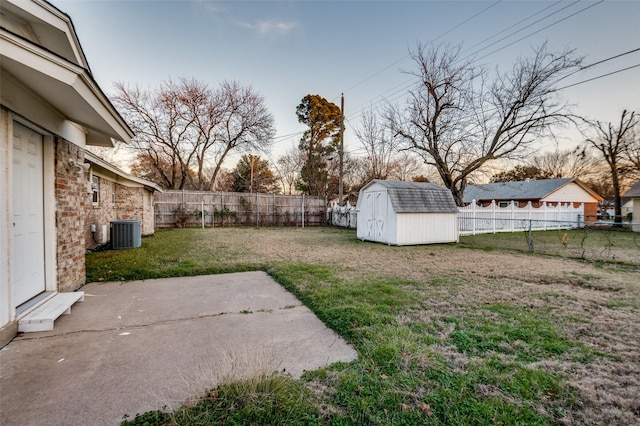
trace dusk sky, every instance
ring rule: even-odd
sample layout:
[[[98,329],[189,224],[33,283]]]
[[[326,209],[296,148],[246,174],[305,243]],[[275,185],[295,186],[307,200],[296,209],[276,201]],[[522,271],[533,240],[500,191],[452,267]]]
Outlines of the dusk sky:
[[[105,92],[112,93],[115,80],[152,88],[168,78],[193,77],[215,87],[222,80],[236,80],[245,85],[250,85],[263,96],[276,121],[276,136],[271,158],[275,158],[298,141],[305,127],[297,122],[295,108],[306,94],[318,94],[340,105],[340,94],[344,92],[346,117],[345,150],[357,154],[361,152],[352,128],[357,125],[363,109],[386,101],[397,103],[405,98],[411,79],[404,71],[416,68],[407,53],[419,42],[463,43],[464,54],[473,55],[490,68],[509,69],[517,58],[546,41],[552,51],[575,48],[588,64],[640,48],[640,1],[238,1],[185,0],[178,1],[50,0],[71,17],[95,78]],[[617,121],[623,108],[640,110],[640,50],[577,73],[560,84],[566,86],[630,67],[634,68],[563,90],[564,98],[574,104],[576,113],[604,121]],[[575,135],[568,131],[565,146],[575,147]]]

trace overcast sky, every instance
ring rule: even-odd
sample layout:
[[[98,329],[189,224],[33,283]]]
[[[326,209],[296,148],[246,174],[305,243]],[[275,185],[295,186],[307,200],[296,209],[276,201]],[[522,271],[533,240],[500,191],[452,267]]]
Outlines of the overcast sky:
[[[358,154],[359,144],[351,127],[358,124],[362,109],[385,101],[398,102],[404,99],[411,79],[404,71],[415,68],[407,53],[419,42],[462,43],[466,54],[473,55],[490,68],[509,69],[517,57],[547,41],[551,50],[576,49],[588,64],[640,48],[640,1],[278,1],[146,0],[49,0],[71,17],[95,78],[106,93],[112,93],[114,81],[152,87],[169,78],[193,77],[214,87],[222,80],[236,80],[245,85],[250,85],[263,96],[276,121],[276,136],[272,159],[297,142],[304,128],[296,119],[295,108],[306,94],[318,94],[340,105],[340,94],[344,92],[347,127],[345,138],[346,150]],[[640,110],[640,66],[563,90],[564,98],[576,105],[575,112],[600,120],[617,121],[623,108]],[[562,82],[569,85],[640,64],[640,50],[578,73]],[[567,146],[578,141],[566,140]]]

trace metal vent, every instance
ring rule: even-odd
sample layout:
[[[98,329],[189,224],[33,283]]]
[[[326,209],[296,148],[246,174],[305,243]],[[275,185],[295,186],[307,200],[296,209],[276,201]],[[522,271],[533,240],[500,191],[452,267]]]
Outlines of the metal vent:
[[[113,249],[119,249],[136,248],[141,246],[141,224],[139,220],[120,220],[120,221],[111,221],[111,244]]]

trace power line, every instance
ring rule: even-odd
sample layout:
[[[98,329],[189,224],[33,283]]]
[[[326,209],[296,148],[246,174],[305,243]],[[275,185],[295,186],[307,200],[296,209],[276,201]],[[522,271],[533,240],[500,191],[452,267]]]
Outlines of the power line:
[[[577,82],[566,86],[560,87],[556,89],[558,91],[583,84],[606,77],[613,75],[636,68],[640,67],[640,63],[634,65],[623,68],[594,77]],[[635,52],[640,51],[640,47],[632,50],[609,57],[580,68],[577,72],[584,70],[603,63]],[[357,148],[352,150],[345,152],[350,154],[355,153],[359,151],[366,151],[366,148]],[[347,121],[353,129],[353,126],[348,119]]]
[[[500,31],[469,47],[463,50],[463,52],[473,49],[474,47],[479,46],[497,36],[536,16],[543,12],[556,6],[557,4],[562,3],[562,0],[559,0],[543,9],[531,15]],[[546,18],[541,19],[547,19]]]
[[[559,88],[556,90],[562,90],[582,84],[602,78],[622,72],[635,68],[640,67],[640,63],[635,65],[634,65],[621,69],[604,74],[588,79],[578,82],[565,86]]]
[[[485,58],[527,38],[577,15],[599,4],[604,2],[604,0],[597,1],[598,2],[581,9],[538,30],[528,34],[515,41],[510,43],[483,56],[477,60]],[[393,87],[403,86],[399,90],[391,92],[391,95],[402,94],[405,90],[412,86],[414,79],[409,79]],[[363,106],[367,104],[367,101],[357,107],[352,116],[362,112],[363,110]],[[386,100],[388,101],[386,96],[370,105],[374,106]],[[568,6],[570,6],[578,2],[575,1]],[[381,96],[380,95],[370,99],[371,100]],[[549,14],[544,19],[554,14]],[[568,7],[565,7],[559,10],[564,10]],[[388,90],[382,93],[390,92]],[[468,57],[473,55],[473,54],[466,56]],[[392,99],[393,100],[397,99],[397,97]],[[478,51],[484,50],[484,48]],[[539,20],[535,22],[541,21]]]
[[[598,5],[604,2],[606,0],[601,0],[580,10],[575,12],[570,15],[552,23],[523,37],[508,44],[481,57],[475,60],[479,60],[487,57],[497,52],[513,45],[527,38],[553,26],[570,18],[589,9]]]
[[[514,35],[519,33],[533,26],[538,23],[543,21],[552,16],[563,11],[577,3],[578,3],[582,0],[575,0],[575,1],[562,8],[543,17],[507,35],[472,53],[461,59],[462,60],[474,55],[499,43],[509,38]],[[576,14],[581,12],[579,10]],[[531,35],[523,37],[526,38]],[[487,55],[491,55],[493,52]],[[549,26],[556,24],[554,23]],[[571,17],[570,16],[564,19]],[[517,42],[521,40],[517,40]],[[508,47],[508,45],[504,47]]]
[[[612,56],[598,61],[585,66],[580,67],[579,69],[564,76],[555,81],[553,84],[556,84],[565,79],[575,74],[603,63],[640,51],[640,47],[629,51]]]
[[[355,111],[361,112],[363,107],[377,98],[382,98],[374,103],[375,104],[382,102],[385,98],[385,94],[390,92],[392,95],[397,93],[396,88],[401,87],[400,92],[411,86],[406,86],[408,82],[413,82],[413,78],[400,83],[385,91],[381,94],[376,96],[354,108]],[[492,38],[523,22],[525,22],[533,17],[538,15],[553,6],[562,2],[557,2],[552,5],[544,8],[536,13],[530,15],[507,28],[500,31],[479,43],[465,50],[466,51],[482,43],[487,40]],[[532,25],[541,21],[567,8],[580,1],[581,0],[577,0],[572,3],[536,21],[532,24],[518,31],[514,32],[482,49],[479,50],[472,54],[472,55],[491,46],[496,44],[500,41],[513,35]],[[403,58],[386,67],[381,71],[370,77],[364,81],[367,81],[394,65],[403,60],[410,55],[405,55]],[[463,22],[465,23],[476,17],[491,7],[495,6],[499,2],[496,2],[469,18]],[[449,33],[450,31],[445,32],[445,33],[433,40],[434,41]],[[461,27],[461,24],[455,27],[456,28]],[[357,85],[365,82],[363,81]]]
[[[431,41],[435,41],[441,38],[464,25],[500,3],[502,2],[502,0],[498,0],[478,12],[440,35]],[[370,76],[362,80],[343,91],[344,94],[355,88],[361,85],[374,78],[395,65],[403,61],[411,55],[407,54],[390,64],[386,66],[377,72]]]

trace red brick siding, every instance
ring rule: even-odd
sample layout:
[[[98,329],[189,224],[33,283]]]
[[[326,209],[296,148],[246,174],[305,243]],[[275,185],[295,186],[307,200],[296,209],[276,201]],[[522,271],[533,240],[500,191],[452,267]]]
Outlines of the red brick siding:
[[[68,163],[72,160],[79,164],[84,162],[83,149],[56,136],[55,141],[55,188],[56,210],[57,260],[57,273],[58,291],[73,291],[85,283],[85,254],[83,229],[86,198],[86,187],[82,171],[78,171]]]
[[[111,221],[118,219],[116,213],[114,199],[115,183],[106,179],[99,177],[99,197],[97,205],[94,205],[92,201],[92,193],[87,193],[86,196],[87,201],[86,206],[85,231],[85,241],[87,249],[91,249],[102,243],[102,241],[109,241],[110,237],[109,232],[110,232],[109,225]],[[85,182],[89,184],[90,178],[90,173],[85,173]],[[95,234],[91,232],[91,225],[96,225],[96,230]],[[106,235],[103,236],[103,225],[106,225]]]
[[[110,241],[110,222],[117,220],[141,220],[142,235],[150,235],[154,233],[153,193],[142,187],[130,187],[119,184],[103,177],[99,177],[99,201],[97,205],[92,204],[91,194],[86,194],[86,201],[85,243],[87,249],[95,248],[102,240],[102,227],[106,224],[107,234],[106,239]],[[92,223],[96,226],[95,241],[91,228]],[[85,181],[89,183],[89,172],[85,176]]]

